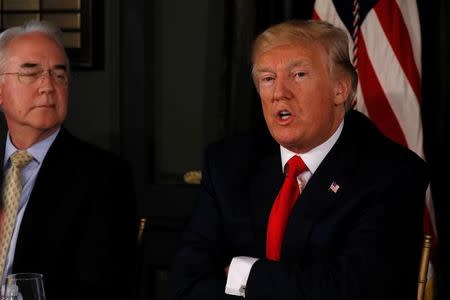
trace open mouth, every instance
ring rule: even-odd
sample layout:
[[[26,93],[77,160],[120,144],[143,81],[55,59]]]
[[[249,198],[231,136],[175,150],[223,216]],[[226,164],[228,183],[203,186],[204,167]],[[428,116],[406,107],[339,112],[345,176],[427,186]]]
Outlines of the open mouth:
[[[292,115],[292,113],[286,110],[282,110],[277,113],[278,118],[282,120],[286,120],[290,118]]]

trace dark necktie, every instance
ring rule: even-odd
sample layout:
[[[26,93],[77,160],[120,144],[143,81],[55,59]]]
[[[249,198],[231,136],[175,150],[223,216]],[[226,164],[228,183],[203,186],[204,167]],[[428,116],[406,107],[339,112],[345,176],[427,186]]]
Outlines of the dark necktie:
[[[266,254],[267,259],[278,261],[280,260],[281,252],[281,247],[287,222],[292,209],[296,201],[300,194],[300,191],[297,179],[298,175],[307,170],[306,166],[302,159],[299,156],[295,155],[287,163],[287,170],[284,182],[272,207],[269,219],[267,231]]]

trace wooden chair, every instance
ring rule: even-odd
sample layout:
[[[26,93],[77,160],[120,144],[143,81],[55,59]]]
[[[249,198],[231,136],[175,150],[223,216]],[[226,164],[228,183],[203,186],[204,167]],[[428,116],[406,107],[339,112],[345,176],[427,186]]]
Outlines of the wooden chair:
[[[144,217],[140,217],[138,221],[137,242],[137,254],[136,252],[137,260],[137,264],[136,268],[137,276],[138,300],[149,299],[153,299],[153,297],[150,297],[150,291],[147,273],[146,266],[145,256],[144,241],[144,236],[146,229],[147,223],[147,219]]]
[[[141,217],[139,220],[138,229],[137,239],[137,243],[138,247],[141,247],[142,245],[142,241],[145,228],[146,224],[146,220],[147,221],[145,217]]]
[[[425,235],[422,248],[422,252],[420,266],[418,284],[418,289],[417,300],[433,300],[433,285],[432,287],[433,280],[427,280],[428,267],[430,260],[431,253],[432,235]]]

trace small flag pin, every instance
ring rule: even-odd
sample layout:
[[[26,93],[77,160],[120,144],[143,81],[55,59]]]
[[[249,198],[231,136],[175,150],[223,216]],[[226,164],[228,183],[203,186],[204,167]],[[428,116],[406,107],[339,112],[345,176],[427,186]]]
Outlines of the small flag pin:
[[[340,187],[335,181],[333,181],[330,186],[329,189],[330,190],[334,193],[337,193]]]

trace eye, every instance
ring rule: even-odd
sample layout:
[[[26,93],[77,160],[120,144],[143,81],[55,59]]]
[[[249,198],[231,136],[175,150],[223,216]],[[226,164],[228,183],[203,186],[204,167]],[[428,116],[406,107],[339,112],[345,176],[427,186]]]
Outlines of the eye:
[[[261,76],[259,80],[261,84],[267,86],[271,84],[275,79],[275,77],[271,75],[263,75],[265,76]]]
[[[58,69],[53,71],[54,76],[59,79],[66,79],[67,77],[67,75],[66,71],[62,70],[58,70]]]
[[[24,72],[18,73],[18,77],[19,81],[26,84],[30,84],[34,82],[40,78],[42,74],[42,71],[28,71]]]
[[[295,75],[296,78],[302,78],[306,76],[306,72],[300,71],[298,72],[296,72]]]
[[[33,78],[37,78],[41,76],[42,72],[43,71],[36,71],[32,72],[27,72],[19,73],[20,76],[24,77]]]

